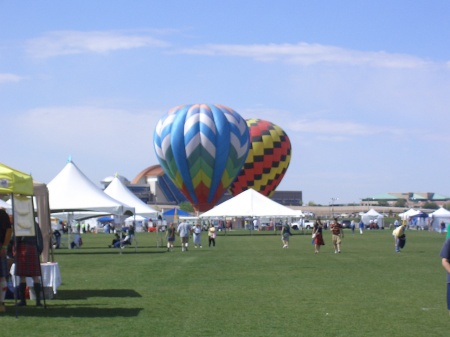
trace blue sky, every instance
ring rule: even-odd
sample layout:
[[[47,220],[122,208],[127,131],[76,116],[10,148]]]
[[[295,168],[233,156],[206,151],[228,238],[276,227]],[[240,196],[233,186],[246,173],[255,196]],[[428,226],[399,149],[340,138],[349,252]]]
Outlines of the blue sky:
[[[131,180],[144,168],[157,163],[152,144],[153,132],[158,120],[173,106],[194,103],[218,103],[231,107],[244,117],[265,119],[282,127],[291,139],[292,160],[279,190],[303,190],[304,202],[329,204],[332,198],[339,198],[339,202],[359,202],[361,198],[385,192],[421,191],[450,195],[450,182],[447,178],[450,159],[445,157],[450,144],[449,126],[450,88],[450,1],[306,1],[286,0],[170,1],[166,0],[102,1],[10,1],[0,0],[0,122],[3,141],[0,162],[31,174],[36,180],[48,183],[59,173],[70,155],[78,167],[95,183],[117,172]]]

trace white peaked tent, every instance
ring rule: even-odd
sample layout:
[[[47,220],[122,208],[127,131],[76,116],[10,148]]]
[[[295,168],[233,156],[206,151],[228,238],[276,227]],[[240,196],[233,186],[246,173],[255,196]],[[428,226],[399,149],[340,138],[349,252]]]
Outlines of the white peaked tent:
[[[416,210],[412,208],[407,211],[399,214],[399,217],[403,220],[408,220],[408,218],[415,216],[421,213],[419,210]]]
[[[158,211],[146,204],[134,194],[122,183],[120,179],[116,176],[104,191],[108,195],[113,198],[127,205],[134,207],[135,211],[134,214],[139,215],[146,217],[156,217]]]
[[[437,210],[431,213],[430,216],[430,222],[432,226],[434,231],[440,231],[440,224],[443,220],[446,225],[446,229],[449,223],[450,225],[450,211],[442,207]]]
[[[264,196],[258,192],[252,189],[249,189],[228,200],[208,211],[199,216],[202,218],[230,216],[237,217],[268,217],[279,216],[298,217],[298,213],[294,210],[280,204]]]
[[[49,192],[49,201],[51,213],[60,212],[89,211],[106,212],[121,215],[126,213],[131,215],[134,211],[133,207],[127,205],[116,200],[103,192],[103,191],[87,178],[70,159],[67,164],[53,180],[47,185]]]
[[[301,211],[303,210],[294,210],[294,213],[295,211],[297,217],[300,218],[306,217],[305,216],[305,214]]]
[[[375,220],[380,228],[383,227],[383,215],[379,213],[375,210],[372,208],[367,212],[362,215],[361,219],[365,225],[368,225],[370,222],[370,220]]]

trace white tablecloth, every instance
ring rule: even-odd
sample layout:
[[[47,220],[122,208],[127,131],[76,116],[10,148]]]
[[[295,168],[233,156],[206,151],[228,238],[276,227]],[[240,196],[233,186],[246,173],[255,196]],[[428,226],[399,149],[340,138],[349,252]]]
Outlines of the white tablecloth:
[[[42,263],[41,266],[43,286],[52,288],[55,295],[57,293],[57,289],[61,284],[61,279],[59,267],[58,263],[54,262],[50,262],[46,263]],[[33,288],[33,278],[27,276],[26,281],[28,286]],[[14,287],[19,283],[19,276],[17,276],[12,278]],[[13,276],[15,275],[15,264],[13,264],[9,273]]]

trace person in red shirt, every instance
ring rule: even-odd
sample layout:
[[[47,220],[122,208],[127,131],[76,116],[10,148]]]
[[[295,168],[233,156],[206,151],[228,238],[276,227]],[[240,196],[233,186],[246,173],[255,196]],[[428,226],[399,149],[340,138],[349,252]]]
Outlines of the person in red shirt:
[[[12,233],[12,225],[9,216],[3,208],[0,208],[0,242],[1,246],[0,255],[0,308],[0,312],[5,312],[5,307],[3,302],[5,298],[5,295],[7,287],[6,278],[9,274],[9,271],[7,267],[7,249]]]
[[[332,233],[332,242],[335,250],[335,254],[340,253],[341,251],[341,241],[344,236],[343,231],[343,226],[338,222],[337,218],[335,218],[330,227],[330,229]]]

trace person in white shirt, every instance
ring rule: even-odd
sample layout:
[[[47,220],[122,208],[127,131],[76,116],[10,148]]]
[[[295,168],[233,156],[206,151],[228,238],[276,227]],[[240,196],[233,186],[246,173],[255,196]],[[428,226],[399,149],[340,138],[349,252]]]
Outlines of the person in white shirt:
[[[201,239],[201,228],[199,223],[197,223],[193,229],[193,239],[195,247],[196,248],[202,248]]]
[[[177,231],[180,237],[181,241],[182,251],[188,251],[189,237],[190,234],[192,230],[191,225],[186,222],[182,221],[178,226]]]

